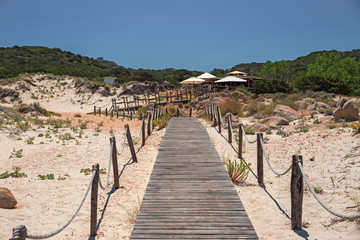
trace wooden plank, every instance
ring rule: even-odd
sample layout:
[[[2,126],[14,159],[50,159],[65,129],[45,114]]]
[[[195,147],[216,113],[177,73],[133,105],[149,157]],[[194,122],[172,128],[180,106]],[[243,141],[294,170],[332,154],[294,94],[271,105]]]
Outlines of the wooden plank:
[[[172,118],[164,135],[156,161],[147,188],[132,234],[130,239],[258,239],[257,235],[235,190],[220,157],[210,139],[207,132],[200,122],[194,118]]]

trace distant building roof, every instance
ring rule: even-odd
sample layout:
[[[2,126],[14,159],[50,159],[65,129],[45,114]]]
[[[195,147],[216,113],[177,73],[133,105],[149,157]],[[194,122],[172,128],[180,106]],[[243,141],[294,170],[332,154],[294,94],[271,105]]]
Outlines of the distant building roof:
[[[115,79],[118,79],[115,77],[105,77],[104,80],[105,83],[109,83],[110,84],[114,83]]]
[[[197,78],[204,79],[216,78],[217,77],[213,75],[206,72],[207,73],[204,73],[197,77]]]
[[[225,75],[232,75],[237,76],[242,75],[246,76],[247,74],[248,73],[237,71],[232,71],[234,72],[230,72]]]

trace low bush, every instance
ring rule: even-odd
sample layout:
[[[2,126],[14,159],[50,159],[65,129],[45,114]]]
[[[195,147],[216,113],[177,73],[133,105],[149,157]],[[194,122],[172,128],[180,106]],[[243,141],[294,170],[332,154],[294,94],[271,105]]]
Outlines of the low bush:
[[[250,168],[251,163],[246,164],[241,158],[239,164],[236,160],[232,161],[229,159],[226,163],[227,170],[230,178],[234,183],[243,183],[247,179]]]
[[[243,110],[242,112],[243,107],[244,106],[240,103],[234,100],[229,98],[226,98],[222,101],[221,101],[219,105],[220,105],[221,114],[224,116],[225,114],[230,112],[231,113],[240,117],[244,116],[243,115]]]

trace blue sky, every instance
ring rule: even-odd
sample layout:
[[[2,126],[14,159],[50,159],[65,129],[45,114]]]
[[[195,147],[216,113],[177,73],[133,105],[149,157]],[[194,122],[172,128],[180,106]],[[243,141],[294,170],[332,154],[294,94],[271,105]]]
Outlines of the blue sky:
[[[125,67],[150,69],[175,68],[182,68],[193,70],[210,71],[214,68],[229,68],[240,63],[272,61],[285,59],[291,60],[314,51],[335,49],[343,51],[360,48],[360,0],[305,0],[301,1],[279,0],[180,0],[127,0],[105,0],[101,1],[87,0],[0,0],[0,46],[5,47],[30,45],[53,47],[90,57],[103,57]]]

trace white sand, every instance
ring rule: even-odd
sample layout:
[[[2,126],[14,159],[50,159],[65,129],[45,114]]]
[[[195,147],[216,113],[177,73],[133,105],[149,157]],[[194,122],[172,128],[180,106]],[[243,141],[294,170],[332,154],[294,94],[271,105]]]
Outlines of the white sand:
[[[24,103],[38,102],[48,110],[62,113],[62,119],[70,119],[73,126],[79,125],[79,119],[90,122],[82,137],[67,141],[60,141],[57,135],[69,132],[73,136],[80,135],[69,129],[59,129],[59,133],[51,133],[51,138],[38,137],[39,133],[46,133],[47,127],[28,131],[19,135],[23,140],[16,140],[19,136],[10,134],[10,130],[0,129],[0,173],[11,170],[12,166],[20,166],[22,172],[27,173],[28,178],[9,178],[0,180],[0,187],[8,187],[17,198],[18,204],[15,209],[0,209],[0,239],[7,239],[11,236],[12,228],[20,224],[25,224],[30,233],[48,233],[66,222],[77,206],[88,184],[90,176],[79,172],[83,168],[90,168],[94,163],[99,163],[101,168],[108,168],[110,127],[114,130],[118,147],[122,144],[125,123],[129,124],[133,136],[137,136],[140,126],[140,121],[111,120],[102,116],[83,115],[92,111],[94,105],[104,105],[110,101],[112,97],[102,97],[97,94],[76,94],[74,89],[62,88],[53,94],[40,94],[38,90],[44,87],[30,87],[31,91],[24,92],[20,96]],[[314,125],[308,133],[297,134],[284,138],[274,134],[264,136],[269,138],[266,148],[274,167],[279,171],[283,171],[291,162],[291,154],[298,153],[304,156],[304,168],[312,184],[321,187],[325,192],[319,196],[335,210],[349,214],[358,213],[358,208],[346,208],[360,205],[360,147],[359,136],[352,136],[350,128],[342,128],[330,129],[325,126],[329,119],[323,118],[323,125]],[[307,239],[347,239],[360,239],[359,221],[342,221],[330,214],[318,204],[309,191],[305,191],[303,213],[304,231],[296,233],[290,229],[290,221],[287,216],[291,216],[290,201],[290,173],[278,178],[271,172],[264,159],[264,178],[266,190],[258,186],[256,178],[250,173],[245,185],[235,187],[242,201],[260,239]],[[97,239],[129,239],[134,224],[129,220],[139,206],[145,192],[147,184],[165,129],[153,133],[138,154],[138,162],[127,166],[120,178],[120,189],[109,195],[109,191],[99,189],[98,218],[104,213],[98,232]],[[89,238],[90,214],[90,200],[89,196],[75,220],[62,232],[51,239],[85,239]],[[235,159],[236,155],[230,146],[209,124],[204,122],[212,140],[223,160]],[[245,143],[244,159],[251,163],[256,175],[256,144]],[[120,169],[130,159],[130,153],[127,147],[122,156],[118,158]],[[13,149],[23,149],[23,158],[9,158]],[[55,174],[55,180],[37,180],[37,174]],[[45,86],[49,89],[57,83],[52,80],[44,80],[39,83],[36,79],[37,84]],[[95,128],[103,121],[102,131],[96,136]],[[34,144],[27,144],[25,140],[35,135]],[[37,95],[40,99],[31,99],[31,92]],[[65,180],[58,180],[59,176],[68,175]],[[82,113],[81,118],[74,117],[75,113]],[[69,85],[73,84],[71,79],[66,79]],[[105,181],[106,175],[101,175],[101,180]],[[113,184],[112,172],[109,184]],[[293,129],[297,126],[291,125],[287,129]],[[334,186],[330,178],[334,178]],[[140,148],[139,142],[135,148]],[[223,135],[228,136],[225,130]],[[309,160],[314,157],[314,161]]]
[[[347,214],[358,214],[358,208],[345,208],[359,206],[360,196],[360,148],[359,135],[353,137],[350,128],[340,128],[336,129],[318,128],[317,130],[312,129],[307,133],[296,134],[289,137],[283,138],[276,134],[268,135],[264,134],[269,140],[265,147],[273,166],[278,172],[282,172],[290,165],[293,154],[297,153],[303,156],[304,169],[313,186],[321,187],[324,191],[319,197],[334,210]],[[256,178],[250,173],[246,183],[235,187],[242,201],[260,239],[304,239],[307,235],[309,239],[360,239],[360,226],[359,221],[339,221],[338,217],[334,216],[321,207],[306,186],[303,201],[303,221],[305,225],[302,231],[297,233],[291,230],[291,216],[290,183],[291,171],[286,175],[279,177],[272,173],[264,158],[264,181],[266,189],[259,187]],[[223,161],[230,159],[236,159],[237,155],[226,140],[213,128],[204,122],[213,142]],[[255,174],[257,174],[256,159],[256,143],[250,144],[246,142],[243,157],[250,164]],[[227,130],[223,131],[223,135],[227,137]],[[255,140],[255,135],[248,137]],[[334,179],[335,188],[330,178]],[[314,161],[309,160],[314,156]],[[237,148],[237,144],[233,145]]]

